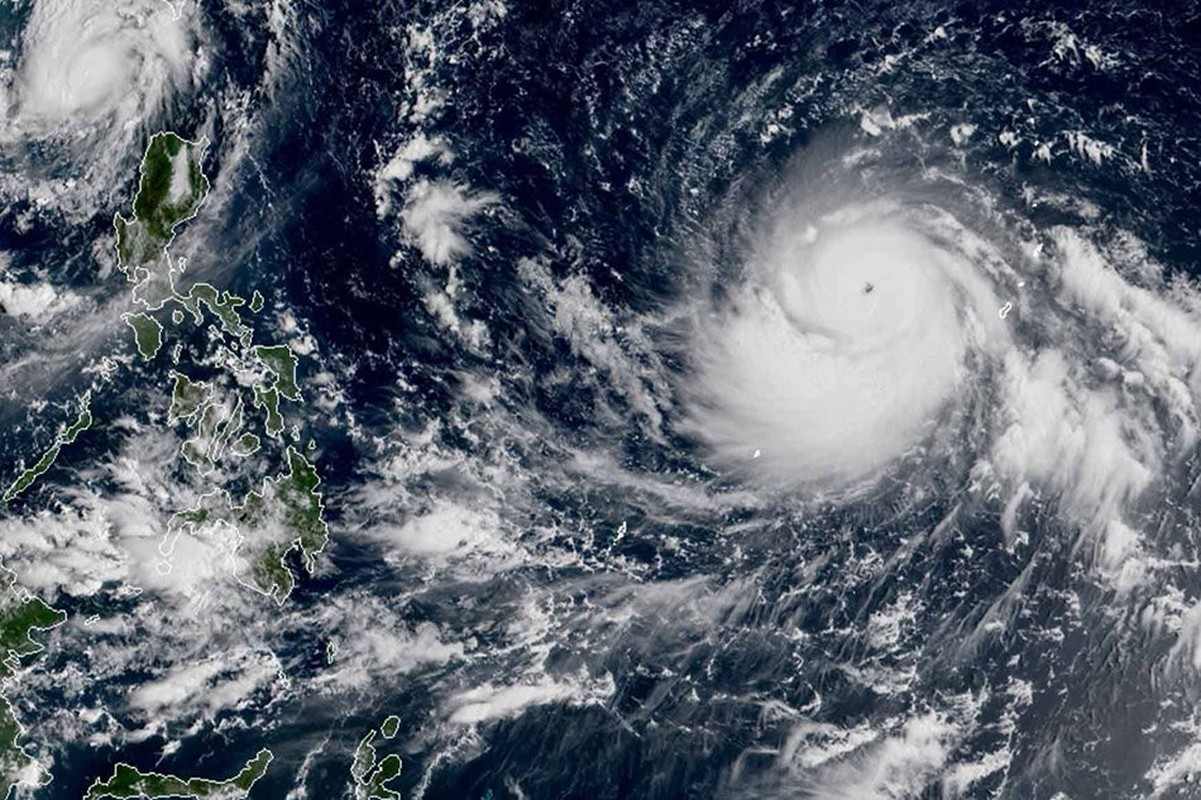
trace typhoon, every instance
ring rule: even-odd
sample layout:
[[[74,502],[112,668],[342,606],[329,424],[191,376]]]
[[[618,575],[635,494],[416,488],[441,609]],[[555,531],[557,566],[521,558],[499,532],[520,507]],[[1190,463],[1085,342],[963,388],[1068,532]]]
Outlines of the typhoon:
[[[3,89],[0,93],[0,141],[20,176],[6,175],[6,194],[22,192],[41,206],[52,206],[81,215],[95,209],[93,193],[111,194],[116,179],[113,155],[142,143],[156,128],[179,95],[203,80],[207,67],[198,33],[191,26],[193,13],[158,0],[105,3],[80,0],[15,4],[6,14],[21,26],[10,30]]]
[[[1190,3],[745,3],[301,2],[297,0],[23,0],[0,7],[0,646],[0,798],[87,798],[744,800],[1201,798],[1201,237],[1194,198],[1201,179],[1201,17]]]

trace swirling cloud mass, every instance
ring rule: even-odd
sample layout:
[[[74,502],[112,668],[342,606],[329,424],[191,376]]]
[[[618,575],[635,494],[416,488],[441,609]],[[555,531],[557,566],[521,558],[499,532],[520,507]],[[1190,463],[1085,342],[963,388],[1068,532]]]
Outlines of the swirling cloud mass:
[[[92,0],[38,0],[24,31],[21,59],[12,102],[15,107],[13,124],[43,132],[78,128],[103,117],[118,128],[137,123],[162,111],[174,94],[190,82],[193,51],[187,20],[169,5],[158,0],[121,0],[115,3]]]
[[[30,0],[1,11],[0,174],[0,448],[7,486],[53,452],[0,518],[0,560],[25,589],[70,615],[4,683],[31,760],[18,780],[75,798],[120,760],[158,771],[212,775],[269,747],[276,757],[256,793],[293,800],[361,795],[367,740],[405,764],[393,785],[404,797],[856,798],[1189,797],[1201,776],[1201,555],[1201,236],[1194,217],[1201,82],[1189,26],[1145,4],[1073,9],[1028,4],[580,4],[460,3]],[[173,232],[130,220],[148,141],[177,168],[165,194],[189,201]],[[136,306],[119,265],[145,243],[146,288],[181,293],[163,309]],[[90,426],[65,438],[86,397]]]
[[[1162,271],[1126,237],[1109,253],[1068,227],[1038,233],[992,214],[982,196],[938,171],[864,182],[855,176],[883,154],[869,146],[829,165],[819,158],[796,167],[771,207],[743,223],[754,230],[732,276],[723,274],[714,301],[702,297],[695,306],[684,429],[704,443],[718,471],[808,496],[857,497],[922,469],[942,470],[957,455],[977,453],[971,465],[975,485],[1008,498],[1003,521],[1010,536],[1023,505],[1044,496],[1083,531],[1098,565],[1128,581],[1141,579],[1145,513],[1156,486],[1177,481],[1174,470],[1195,446],[1199,419],[1201,331],[1196,288],[1177,282],[1169,292]]]
[[[756,254],[748,280],[734,292],[725,309],[700,332],[699,372],[693,390],[697,406],[691,422],[721,462],[769,479],[800,486],[837,485],[873,477],[933,434],[952,394],[960,387],[972,308],[962,306],[953,271],[944,263],[950,256],[900,220],[901,209],[850,207],[812,219],[794,207],[795,220],[778,222],[766,252]]]
[[[21,173],[0,175],[0,193],[11,204],[28,201],[78,217],[92,213],[120,181],[143,140],[164,125],[173,110],[192,104],[194,93],[208,78],[213,47],[194,4],[169,4],[160,0],[39,0],[15,12],[24,18],[24,24],[0,63],[0,151]]]

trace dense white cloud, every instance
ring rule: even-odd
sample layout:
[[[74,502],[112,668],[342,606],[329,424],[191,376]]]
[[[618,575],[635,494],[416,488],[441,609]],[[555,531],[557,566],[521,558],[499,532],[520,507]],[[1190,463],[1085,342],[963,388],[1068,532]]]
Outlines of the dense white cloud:
[[[29,320],[36,323],[42,323],[54,316],[76,306],[81,299],[72,293],[58,289],[49,283],[23,284],[11,282],[0,282],[0,303],[6,312]]]
[[[329,632],[331,644],[327,657],[329,665],[314,682],[314,686],[325,692],[361,691],[370,689],[377,681],[410,673],[421,668],[437,668],[464,656],[465,648],[461,642],[450,639],[433,623],[408,624],[387,602],[368,595],[356,594],[331,599],[317,614],[311,624]]]
[[[1002,337],[995,322],[1000,302],[965,260],[988,263],[968,248],[981,246],[943,216],[914,217],[905,209],[881,203],[849,206],[823,213],[802,203],[784,209],[747,265],[743,285],[731,290],[728,304],[699,318],[692,354],[696,375],[688,386],[690,417],[687,427],[711,448],[713,460],[726,470],[790,488],[842,488],[874,480],[881,470],[923,443],[942,421],[945,409],[966,392],[966,355],[971,347],[989,349]],[[961,254],[934,245],[931,234],[964,237]]]
[[[244,648],[216,652],[209,658],[191,664],[178,664],[146,681],[130,691],[126,698],[130,707],[151,719],[156,719],[167,711],[172,718],[195,716],[211,716],[221,710],[238,708],[260,687],[270,683],[279,673],[279,664],[270,653]]]
[[[25,30],[16,96],[17,124],[49,132],[114,114],[119,125],[139,122],[148,111],[168,102],[172,93],[190,80],[193,55],[187,18],[159,0],[123,0],[114,3],[101,0],[38,0]]]
[[[472,251],[464,233],[465,223],[480,211],[499,200],[495,194],[484,192],[473,192],[458,184],[447,181],[433,181],[419,180],[407,192],[404,206],[400,213],[403,233],[429,263],[443,267]]]
[[[928,713],[908,719],[893,732],[882,733],[863,726],[845,730],[826,725],[807,723],[797,726],[783,754],[786,763],[797,770],[797,783],[801,795],[819,800],[885,800],[919,794],[947,763],[958,732],[956,726],[946,718],[932,713]]]

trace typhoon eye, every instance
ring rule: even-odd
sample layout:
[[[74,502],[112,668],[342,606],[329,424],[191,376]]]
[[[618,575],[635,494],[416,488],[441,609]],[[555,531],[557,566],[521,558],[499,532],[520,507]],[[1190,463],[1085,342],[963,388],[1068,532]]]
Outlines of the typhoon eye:
[[[906,188],[899,185],[897,201],[856,197],[847,178],[841,187],[827,180],[820,200],[793,191],[763,220],[754,245],[745,253],[738,286],[728,289],[729,300],[716,315],[704,315],[695,333],[694,372],[685,389],[691,406],[684,427],[705,443],[716,467],[776,486],[811,492],[864,490],[907,456],[948,438],[948,428],[961,418],[955,407],[977,393],[987,377],[973,373],[972,357],[990,359],[1004,347],[1009,333],[996,323],[996,282],[1013,270],[1001,260],[967,252],[957,243],[970,234],[955,217],[901,196]],[[809,182],[801,175],[792,178],[801,187]],[[837,204],[830,199],[841,190],[845,194]]]
[[[1201,232],[1197,225],[1201,75],[1191,3],[742,3],[353,0],[14,0],[0,5],[0,733],[0,797],[120,797],[719,800],[1194,798],[1201,774]]]

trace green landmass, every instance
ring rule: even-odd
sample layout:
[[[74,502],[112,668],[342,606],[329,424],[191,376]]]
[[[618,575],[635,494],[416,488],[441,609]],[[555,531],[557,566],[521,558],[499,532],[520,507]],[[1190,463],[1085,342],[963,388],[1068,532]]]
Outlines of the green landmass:
[[[90,409],[91,391],[84,394],[80,413],[76,421],[59,434],[51,446],[34,465],[24,470],[5,492],[2,499],[6,502],[10,502],[26,490],[53,465],[63,447],[74,442],[79,434],[91,426],[93,419]]]
[[[279,405],[280,395],[278,389],[274,387],[265,390],[260,387],[254,387],[255,406],[264,409],[266,413],[265,429],[268,435],[274,438],[278,437],[283,429],[284,425],[282,416],[279,411]]]
[[[275,346],[258,346],[254,348],[255,355],[264,363],[274,376],[273,386],[283,398],[296,402],[302,399],[296,380],[296,371],[298,364],[298,359],[287,345],[277,345]]]
[[[154,358],[160,350],[162,343],[163,326],[155,319],[142,312],[122,314],[122,318],[133,331],[135,336],[135,342],[139,352],[143,358],[148,360]]]
[[[133,297],[153,310],[173,301],[172,322],[181,325],[187,312],[198,327],[214,318],[226,336],[229,368],[241,370],[253,356],[270,374],[239,385],[249,390],[251,398],[227,400],[220,380],[209,383],[171,372],[174,381],[168,423],[182,422],[190,428],[180,455],[203,475],[211,473],[225,453],[243,458],[259,451],[264,441],[258,433],[281,440],[285,425],[280,400],[302,401],[297,378],[298,358],[287,345],[252,345],[254,331],[241,316],[244,309],[256,314],[265,308],[265,297],[257,290],[247,299],[204,282],[195,282],[184,294],[176,288],[177,271],[168,251],[178,226],[196,213],[211,185],[200,167],[207,141],[191,142],[167,131],[152,137],[143,158],[139,188],[133,203],[133,216],[116,218],[118,260],[128,279],[136,284]],[[239,571],[240,579],[281,602],[294,589],[295,577],[287,563],[295,553],[309,572],[328,539],[316,468],[290,446],[287,451],[288,473],[264,480],[262,491],[252,491],[238,504],[223,489],[206,495],[199,507],[175,515],[172,525],[234,525],[239,532],[244,565]],[[161,327],[152,332],[147,321],[157,324],[147,313],[128,317],[142,352],[157,352],[162,340]],[[251,404],[265,415],[261,430],[245,430]]]
[[[191,313],[196,324],[203,323],[202,307],[206,307],[219,321],[223,329],[241,342],[244,347],[248,345],[252,334],[251,329],[245,325],[237,309],[247,303],[244,299],[228,291],[219,291],[208,283],[201,282],[194,285],[186,296],[177,295],[175,299]]]
[[[295,578],[287,563],[290,553],[298,554],[307,573],[316,568],[316,557],[328,544],[328,527],[324,517],[324,506],[321,494],[317,490],[320,481],[316,468],[293,447],[286,450],[290,470],[285,474],[265,479],[261,490],[248,493],[240,505],[235,505],[226,490],[220,489],[205,496],[197,507],[177,514],[168,525],[171,530],[191,529],[193,536],[201,526],[227,524],[236,528],[240,535],[240,554],[245,562],[238,577],[248,585],[282,604],[295,587]]]
[[[39,652],[43,647],[30,636],[34,631],[51,629],[63,623],[67,617],[66,613],[52,608],[41,600],[29,594],[16,584],[14,574],[0,567],[0,651],[3,655],[0,661],[0,678],[9,678],[20,666],[23,658]],[[7,699],[0,695],[0,798],[7,798],[11,790],[20,783],[41,785],[49,781],[49,777],[21,747],[19,741],[23,731]]]
[[[355,800],[400,800],[401,794],[388,786],[402,772],[402,761],[397,754],[389,754],[380,760],[374,742],[378,732],[372,729],[360,742],[356,749],[350,772],[355,783]],[[399,726],[399,718],[390,715],[377,731],[389,739],[393,738]]]
[[[185,778],[157,773],[144,773],[130,765],[122,763],[117,765],[112,776],[106,780],[92,783],[83,800],[101,800],[105,798],[143,798],[147,800],[170,798],[205,800],[233,800],[246,797],[249,791],[266,772],[273,759],[273,753],[264,747],[235,775],[227,780],[219,781],[201,778]]]
[[[119,214],[115,218],[118,264],[130,282],[136,283],[134,299],[156,309],[171,296],[171,263],[166,251],[175,234],[176,226],[194,215],[208,192],[210,184],[200,165],[207,141],[190,142],[169,131],[152,136],[143,157],[139,187],[133,203],[133,215],[129,219]]]
[[[175,288],[184,260],[173,261],[169,248],[180,225],[197,213],[211,186],[200,165],[209,142],[187,140],[170,131],[153,135],[142,158],[138,188],[129,217],[118,213],[114,220],[118,266],[133,286],[133,298],[145,310],[123,315],[143,359],[155,358],[163,346],[164,328],[151,313],[173,302],[170,320],[181,326],[188,311],[199,327],[210,313],[233,340],[212,338],[229,358],[226,363],[240,388],[227,396],[221,378],[211,384],[171,371],[174,383],[167,421],[187,424],[192,435],[182,446],[182,456],[205,475],[224,452],[243,458],[259,451],[264,440],[245,428],[251,402],[239,393],[252,392],[254,407],[265,411],[265,434],[278,440],[285,427],[279,400],[301,401],[296,375],[298,359],[285,344],[252,346],[253,332],[239,312],[243,306],[256,315],[266,306],[263,295],[255,290],[249,300],[200,281],[184,294]],[[239,579],[282,604],[295,587],[294,563],[310,574],[329,540],[318,471],[294,446],[286,447],[287,472],[263,479],[261,490],[248,492],[237,505],[227,490],[219,488],[204,497],[198,506],[173,516],[169,530],[231,524],[238,531]],[[83,800],[106,798],[244,798],[266,771],[274,756],[265,747],[232,778],[215,780],[142,772],[130,764],[117,764],[110,778],[94,782]],[[66,615],[25,594],[16,599],[0,597],[0,649],[7,653],[0,668],[0,680],[19,668],[21,658],[40,649],[29,633],[62,623]],[[17,781],[49,780],[17,743],[22,731],[7,702],[0,694],[0,798],[6,798]],[[61,450],[92,424],[89,393],[84,396],[78,419],[59,434],[51,448],[10,486],[3,499],[13,500],[51,467]],[[393,754],[377,762],[373,752],[364,776],[365,797],[387,800],[400,796],[384,785],[400,774],[401,760]],[[384,722],[385,739],[399,731],[399,719],[390,718]],[[270,376],[251,366],[251,350]],[[172,358],[178,364],[183,343],[176,341]]]
[[[192,158],[190,150],[199,144],[190,142],[171,132],[163,132],[152,137],[144,157],[140,185],[133,204],[136,221],[145,229],[146,233],[161,240],[164,245],[169,242],[175,225],[193,215],[209,186],[197,160]],[[187,170],[186,180],[180,180],[180,170]]]
[[[399,756],[395,754],[389,754],[382,759],[368,776],[357,794],[363,800],[402,800],[399,792],[387,786],[393,780],[400,775],[402,768],[402,762]]]
[[[385,738],[390,740],[395,737],[399,729],[401,720],[398,716],[390,714],[380,726],[380,732]]]
[[[206,143],[187,141],[172,133],[161,133],[152,137],[143,157],[138,188],[130,218],[117,213],[114,220],[118,266],[134,286],[134,299],[149,309],[155,309],[172,296],[172,263],[167,251],[178,224],[195,214],[210,186],[199,165]],[[0,592],[0,679],[8,678],[19,667],[21,658],[40,649],[29,632],[62,624],[65,615],[17,589],[10,574]],[[50,779],[17,744],[22,731],[7,700],[0,696],[0,798],[7,798],[16,784],[41,785]],[[3,494],[4,502],[11,502],[51,468],[62,450],[93,424],[90,393],[85,393],[77,419],[58,434],[49,449],[32,466],[22,472]],[[123,321],[133,330],[138,351],[144,359],[155,358],[163,343],[163,326],[147,313],[122,314]],[[197,402],[178,381],[172,409]],[[188,796],[229,797],[228,793],[208,791]],[[138,796],[127,792],[113,796]]]
[[[286,564],[286,554],[295,551],[299,553],[305,570],[311,573],[316,567],[316,557],[328,544],[328,527],[324,517],[324,507],[321,495],[317,490],[320,480],[315,467],[293,448],[288,447],[289,473],[278,478],[265,480],[262,493],[251,493],[241,507],[234,509],[240,529],[260,532],[255,541],[270,541],[263,548],[252,572],[257,588],[283,602],[292,591],[294,579]],[[268,538],[261,535],[273,530],[282,530],[282,535]]]
[[[231,454],[237,457],[247,457],[253,454],[259,450],[261,446],[261,439],[254,433],[246,432],[230,445],[230,450]]]
[[[66,613],[52,608],[38,598],[31,595],[16,584],[15,577],[10,571],[1,568],[0,579],[4,586],[0,593],[0,651],[3,655],[0,665],[0,678],[7,678],[19,667],[21,658],[39,652],[43,647],[29,636],[33,630],[49,630],[64,622],[67,618]]]
[[[207,383],[193,381],[181,373],[173,372],[175,382],[168,414],[168,422],[173,423],[180,420],[191,422],[208,402],[211,396],[211,388]]]

